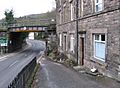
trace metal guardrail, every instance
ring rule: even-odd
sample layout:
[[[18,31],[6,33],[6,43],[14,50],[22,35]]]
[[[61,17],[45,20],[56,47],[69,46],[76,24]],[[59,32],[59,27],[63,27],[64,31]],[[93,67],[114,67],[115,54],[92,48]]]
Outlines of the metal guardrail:
[[[30,80],[32,73],[33,73],[37,63],[36,62],[36,56],[28,65],[23,68],[23,69],[16,77],[9,85],[8,88],[28,88],[27,85],[29,80]]]

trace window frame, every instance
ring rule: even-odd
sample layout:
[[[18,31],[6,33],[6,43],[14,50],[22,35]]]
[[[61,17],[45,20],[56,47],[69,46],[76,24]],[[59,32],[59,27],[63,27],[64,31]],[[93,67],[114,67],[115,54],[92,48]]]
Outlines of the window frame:
[[[62,11],[60,9],[59,14],[60,14],[59,17],[59,24],[62,24]]]
[[[67,21],[66,20],[65,18],[66,14],[66,8],[67,2],[65,1],[63,5],[63,22]]]
[[[70,51],[74,53],[74,43],[75,37],[74,39],[74,34],[70,34]]]
[[[70,3],[70,20],[73,21],[74,19],[74,5],[72,0]]]
[[[104,3],[103,2],[105,1],[101,0],[99,3],[99,0],[95,0],[95,12],[99,12],[103,10],[104,8]],[[101,9],[99,10],[100,9],[97,10],[96,6],[100,7],[98,6],[102,5]],[[98,1],[98,2],[97,3],[97,1]]]
[[[94,43],[94,58],[96,58],[98,60],[105,62],[106,54],[106,35],[104,34],[94,34],[93,36],[94,40],[93,45]],[[105,51],[104,58],[103,58],[96,56],[96,44],[95,46],[96,42],[99,43],[104,43],[105,45]],[[104,35],[105,35],[105,41],[102,41],[102,40],[101,36]],[[99,39],[97,41],[95,37],[97,35],[98,35],[99,35]]]
[[[84,9],[84,4],[83,0],[81,0],[80,5],[80,16],[83,17]]]
[[[63,36],[64,39],[63,40],[64,44],[63,42],[64,51],[67,51],[67,33],[64,33]]]
[[[59,37],[60,40],[59,41],[59,46],[62,47],[62,34],[60,32]]]

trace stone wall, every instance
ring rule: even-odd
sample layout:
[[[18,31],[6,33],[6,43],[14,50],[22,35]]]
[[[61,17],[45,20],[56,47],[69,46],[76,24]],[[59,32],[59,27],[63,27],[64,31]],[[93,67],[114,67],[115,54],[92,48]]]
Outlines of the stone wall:
[[[76,57],[72,57],[76,55],[74,54],[77,52],[72,53],[71,51],[70,53],[70,35],[71,33],[74,34],[74,38],[76,36],[75,33],[75,28],[76,30],[75,26],[76,28],[76,23],[74,22],[70,22],[72,23],[68,23],[65,25],[58,26],[59,31],[58,29],[57,31],[58,37],[61,32],[62,36],[62,45],[61,49],[69,56],[67,57],[74,58]],[[64,37],[65,35],[67,39],[66,40],[66,50],[64,50],[65,42],[63,41],[65,41]],[[71,31],[68,31],[69,30]],[[76,43],[76,40],[75,41]]]
[[[57,33],[59,36],[59,33],[63,34],[63,37],[65,32],[67,35],[67,51],[64,51],[71,55],[75,58],[76,58],[76,55],[74,54],[78,53],[79,55],[79,61],[81,57],[80,46],[80,39],[81,33],[83,33],[85,34],[84,39],[85,37],[85,45],[84,50],[85,48],[84,54],[85,52],[84,59],[84,66],[86,66],[90,68],[96,67],[100,72],[111,77],[119,78],[119,73],[118,69],[120,69],[120,1],[118,0],[103,0],[104,4],[104,8],[103,10],[99,12],[95,12],[95,9],[94,0],[83,0],[83,15],[81,15],[81,6],[79,3],[79,10],[78,27],[79,35],[79,39],[78,43],[79,46],[80,47],[76,47],[76,20],[70,21],[70,3],[67,1],[66,0],[65,21],[61,23],[63,24],[57,24]],[[106,45],[106,53],[105,62],[99,60],[95,58],[94,57],[93,40],[93,35],[94,33],[98,33],[99,34],[103,33],[107,36]],[[75,35],[75,51],[72,55],[70,51],[69,53],[70,33],[74,33]],[[57,14],[59,14],[59,8],[57,8]],[[77,48],[79,49],[79,52],[75,52]],[[57,16],[58,19],[57,19],[59,23],[59,17]],[[63,8],[64,7],[60,7],[62,11]],[[79,0],[80,4],[82,0]],[[63,40],[63,46],[64,44],[64,38]]]
[[[114,10],[116,11],[109,12],[102,14],[97,15],[92,17],[87,18],[79,21],[79,31],[83,31],[84,29],[86,32],[86,45],[85,52],[86,50],[85,55],[86,53],[85,57],[86,61],[85,60],[85,65],[91,67],[89,68],[95,67],[101,69],[99,70],[105,74],[109,74],[106,71],[106,70],[110,70],[110,72],[108,72],[114,75],[117,75],[118,74],[116,69],[117,69],[120,63],[120,35],[119,37],[120,33],[120,14],[119,10]],[[92,34],[95,33],[105,33],[107,36],[106,54],[106,61],[104,65],[101,61],[96,61],[96,60],[93,56],[93,43]],[[96,64],[97,62],[97,66]],[[91,63],[88,63],[89,62]]]

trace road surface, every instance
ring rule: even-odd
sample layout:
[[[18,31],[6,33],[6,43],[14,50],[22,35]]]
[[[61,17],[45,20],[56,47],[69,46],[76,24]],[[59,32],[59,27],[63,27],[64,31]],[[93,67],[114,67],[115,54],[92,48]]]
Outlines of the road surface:
[[[27,40],[27,41],[29,44],[29,46],[25,49],[20,52],[11,54],[0,58],[0,88],[7,88],[7,87],[9,84],[17,75],[30,61],[40,53],[41,50],[42,52],[45,48],[44,42],[39,41],[35,40]]]

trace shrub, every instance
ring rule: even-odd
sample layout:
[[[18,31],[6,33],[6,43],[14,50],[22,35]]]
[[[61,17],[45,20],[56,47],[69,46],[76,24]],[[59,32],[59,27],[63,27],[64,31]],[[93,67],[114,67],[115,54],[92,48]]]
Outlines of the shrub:
[[[65,59],[65,64],[68,66],[72,67],[77,65],[78,64],[74,61],[76,60],[71,59],[67,59],[66,61]]]

